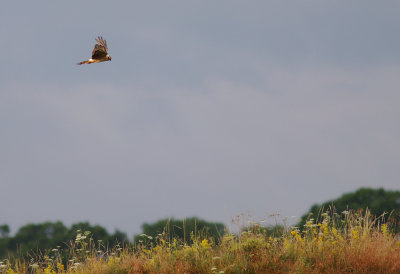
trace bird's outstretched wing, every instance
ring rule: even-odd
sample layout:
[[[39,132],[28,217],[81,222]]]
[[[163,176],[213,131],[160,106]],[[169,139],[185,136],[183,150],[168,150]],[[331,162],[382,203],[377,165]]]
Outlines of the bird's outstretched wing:
[[[93,51],[92,52],[92,59],[102,59],[106,57],[108,53],[107,52],[108,48],[107,47],[106,39],[105,41],[100,35],[99,37],[95,39],[97,43],[94,47]]]
[[[102,39],[104,38],[100,36],[99,37],[95,39],[97,43],[94,47],[93,51],[92,52],[92,58],[81,62],[77,63],[78,65],[87,64],[97,63],[107,61],[111,61],[111,56],[108,55],[108,50],[106,40]]]

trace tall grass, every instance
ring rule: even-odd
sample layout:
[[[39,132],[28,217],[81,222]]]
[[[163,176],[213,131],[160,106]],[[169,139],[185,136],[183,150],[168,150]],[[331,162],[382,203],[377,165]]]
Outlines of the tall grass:
[[[317,223],[310,219],[303,228],[288,227],[274,236],[258,224],[253,224],[248,228],[243,227],[238,234],[227,233],[220,238],[217,246],[214,240],[202,235],[191,234],[192,240],[190,244],[182,240],[171,239],[164,234],[159,235],[155,244],[142,243],[134,247],[115,247],[108,249],[101,244],[92,241],[89,233],[79,232],[76,238],[63,253],[58,248],[33,258],[29,261],[7,260],[0,263],[0,273],[165,273],[312,273],[400,273],[400,239],[390,231],[389,226],[380,222],[381,219],[372,217],[368,212],[344,212],[340,214],[323,213],[322,221]],[[66,252],[68,258],[63,260]]]

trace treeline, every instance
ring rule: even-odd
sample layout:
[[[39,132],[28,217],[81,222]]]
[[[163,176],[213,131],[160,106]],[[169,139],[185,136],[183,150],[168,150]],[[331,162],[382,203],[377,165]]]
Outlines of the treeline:
[[[10,229],[8,225],[0,225],[0,261],[6,258],[15,256],[24,258],[56,248],[61,251],[71,246],[79,233],[85,235],[89,230],[92,243],[97,247],[101,246],[103,249],[108,250],[117,245],[122,246],[152,245],[156,244],[157,237],[161,235],[165,238],[171,238],[180,239],[189,244],[192,243],[193,238],[199,235],[214,239],[216,243],[223,234],[225,230],[225,225],[221,223],[209,222],[195,217],[192,217],[181,220],[173,219],[164,219],[151,223],[144,223],[142,226],[142,234],[134,235],[134,242],[130,241],[125,233],[118,230],[111,234],[103,227],[96,225],[92,226],[87,222],[82,222],[74,224],[68,228],[61,222],[48,222],[37,224],[29,224],[20,228],[14,236],[10,236]]]
[[[313,204],[307,214],[303,215],[297,225],[301,229],[306,223],[306,221],[312,219],[316,222],[320,222],[325,218],[322,213],[330,212],[330,218],[333,219],[344,212],[353,211],[365,211],[367,208],[380,224],[387,223],[391,230],[396,233],[400,232],[400,191],[396,191],[386,190],[382,188],[377,189],[367,188],[361,188],[353,192],[346,193],[336,199],[327,201],[321,204]]]
[[[0,259],[4,259],[11,256],[25,257],[28,255],[59,247],[62,249],[70,245],[77,235],[77,231],[90,231],[94,242],[99,242],[99,240],[105,245],[114,246],[117,244],[121,244],[128,243],[128,238],[126,234],[118,230],[111,234],[104,228],[98,225],[91,225],[87,222],[82,222],[74,224],[69,228],[59,221],[57,222],[48,222],[37,224],[29,224],[20,228],[14,236],[10,236],[10,229],[8,225],[0,225]]]
[[[143,223],[142,228],[142,234],[135,235],[134,242],[129,240],[126,234],[118,230],[111,234],[104,228],[98,225],[93,226],[86,222],[77,223],[68,228],[61,222],[47,222],[39,224],[29,224],[20,228],[14,236],[10,235],[9,225],[0,225],[0,260],[5,259],[11,256],[24,257],[47,250],[68,248],[74,241],[79,231],[83,233],[89,230],[92,242],[96,244],[100,243],[104,249],[118,246],[156,245],[158,239],[178,239],[186,244],[190,245],[197,236],[206,237],[217,244],[227,230],[224,224],[215,222],[210,222],[194,217],[181,220],[173,219],[164,219],[151,223]],[[322,222],[328,211],[331,219],[340,218],[341,214],[348,211],[363,210],[367,209],[376,217],[380,224],[387,223],[392,232],[400,233],[400,191],[388,191],[381,189],[362,188],[354,192],[344,194],[340,198],[323,203],[313,205],[307,213],[303,215],[295,226],[302,230],[307,221],[311,219],[315,222]],[[277,236],[282,235],[284,227],[280,225],[260,228],[267,234]],[[242,230],[253,229],[250,223]]]
[[[170,219],[164,219],[151,223],[144,223],[142,226],[142,234],[134,236],[134,244],[155,245],[157,242],[157,238],[167,239],[172,242],[172,239],[178,239],[184,243],[189,245],[193,243],[193,240],[200,236],[212,239],[214,243],[218,243],[220,239],[226,231],[226,228],[224,224],[216,222],[209,222],[195,217],[191,217],[180,220],[172,218]]]

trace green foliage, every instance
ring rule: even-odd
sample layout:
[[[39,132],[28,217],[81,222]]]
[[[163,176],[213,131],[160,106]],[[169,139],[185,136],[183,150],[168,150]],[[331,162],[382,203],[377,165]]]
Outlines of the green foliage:
[[[305,224],[308,218],[312,218],[319,222],[322,218],[320,213],[324,212],[330,208],[330,212],[334,213],[335,210],[338,213],[348,210],[364,210],[368,208],[371,213],[377,217],[387,214],[385,220],[389,220],[391,225],[395,231],[398,231],[400,216],[400,191],[387,191],[382,188],[377,189],[367,188],[361,188],[355,192],[343,194],[340,198],[326,202],[322,204],[315,204],[311,207],[309,212],[303,215],[298,225],[301,229]]]
[[[0,239],[0,259],[8,256],[18,254],[20,256],[25,257],[31,253],[38,253],[58,247],[64,248],[70,244],[71,239],[74,239],[78,230],[91,232],[93,236],[93,240],[97,243],[99,239],[106,245],[114,246],[128,241],[126,234],[123,233],[117,230],[114,234],[109,234],[106,229],[98,225],[92,226],[87,222],[73,224],[69,229],[61,222],[46,222],[39,224],[29,224],[20,228],[14,237],[9,237],[9,229],[8,225],[4,225],[0,226],[0,235],[2,236]]]
[[[108,250],[116,246],[125,246],[130,245],[126,234],[117,229],[113,234],[109,234],[106,229],[98,225],[91,225],[87,222],[82,222],[74,224],[69,228],[65,226],[62,222],[46,222],[38,224],[29,224],[21,227],[13,237],[9,236],[10,229],[8,225],[0,225],[0,260],[5,258],[14,256],[26,258],[32,255],[44,254],[56,248],[61,252],[69,248],[77,242],[71,241],[82,233],[90,233],[91,244],[98,246],[100,242],[103,249]],[[212,238],[215,242],[219,241],[220,236],[224,233],[225,227],[223,224],[209,222],[193,217],[184,220],[164,219],[152,224],[143,223],[143,233],[148,236],[136,236],[135,241],[143,240],[147,243],[154,243],[158,235],[162,234],[164,239],[181,239],[187,243],[193,243],[193,237],[206,236]]]
[[[156,222],[149,224],[145,222],[142,226],[142,235],[135,235],[134,238],[135,246],[139,243],[155,243],[157,237],[162,235],[164,239],[166,238],[170,240],[173,239],[178,239],[183,242],[188,244],[193,243],[192,235],[196,236],[199,235],[207,236],[211,238],[216,242],[218,242],[221,236],[224,234],[225,228],[224,224],[220,223],[208,222],[204,220],[195,217],[192,217],[181,220],[178,220],[173,218],[169,219],[163,219]]]
[[[46,222],[41,224],[29,224],[25,226],[21,227],[14,237],[10,238],[8,244],[9,249],[13,251],[19,251],[22,255],[30,251],[35,251],[39,249],[39,247],[42,249],[49,249],[61,245],[68,240],[67,233],[68,229],[60,222]]]
[[[7,238],[10,232],[10,229],[8,225],[6,224],[2,225],[0,225],[0,238]]]
[[[108,233],[106,229],[98,225],[92,226],[87,222],[80,222],[82,223],[73,224],[70,229],[68,234],[68,238],[70,239],[76,236],[76,231],[80,230],[81,231],[90,231],[93,239],[96,243],[100,240],[105,244],[112,246],[114,246],[117,244],[121,244],[128,241],[127,235],[121,231],[117,230],[111,235]]]
[[[9,239],[8,234],[9,236],[10,229],[8,225],[5,224],[0,226],[0,256],[7,250],[8,246]]]

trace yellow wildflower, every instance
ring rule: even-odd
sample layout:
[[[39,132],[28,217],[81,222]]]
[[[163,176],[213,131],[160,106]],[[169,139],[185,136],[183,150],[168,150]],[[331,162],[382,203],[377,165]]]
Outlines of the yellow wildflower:
[[[202,240],[202,242],[200,243],[201,247],[203,247],[205,249],[210,249],[211,247],[211,246],[207,239],[206,239]]]

